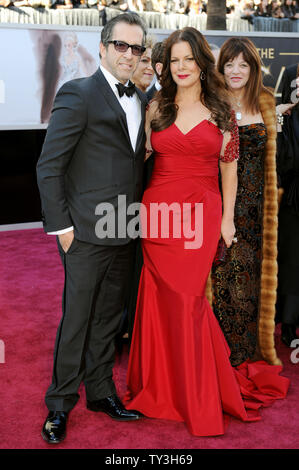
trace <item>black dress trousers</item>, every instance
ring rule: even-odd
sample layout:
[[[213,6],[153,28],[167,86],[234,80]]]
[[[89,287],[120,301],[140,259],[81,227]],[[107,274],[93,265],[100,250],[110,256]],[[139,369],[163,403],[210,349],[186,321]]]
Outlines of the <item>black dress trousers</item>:
[[[54,363],[52,383],[47,391],[45,400],[49,411],[70,411],[75,405],[79,398],[78,390],[81,382],[84,381],[87,400],[97,400],[115,394],[115,386],[112,378],[115,352],[115,336],[120,324],[128,278],[133,257],[133,243],[117,246],[99,246],[74,239],[66,254],[62,249],[57,237],[59,251],[65,271],[65,279],[62,310],[63,314],[57,333],[54,355]]]

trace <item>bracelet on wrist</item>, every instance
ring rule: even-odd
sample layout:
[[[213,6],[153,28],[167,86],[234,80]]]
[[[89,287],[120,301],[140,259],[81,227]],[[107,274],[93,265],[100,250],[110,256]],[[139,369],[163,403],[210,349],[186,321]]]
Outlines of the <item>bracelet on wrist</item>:
[[[284,117],[282,113],[278,113],[276,114],[277,122],[278,124],[282,126],[283,125]]]

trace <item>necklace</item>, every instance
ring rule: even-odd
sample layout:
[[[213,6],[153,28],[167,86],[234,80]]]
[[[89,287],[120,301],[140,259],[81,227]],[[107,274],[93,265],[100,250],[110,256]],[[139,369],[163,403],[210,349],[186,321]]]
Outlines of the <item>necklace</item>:
[[[239,122],[242,118],[241,107],[241,103],[240,101],[236,101],[235,104],[237,108],[238,106],[239,110],[236,111],[236,118]]]

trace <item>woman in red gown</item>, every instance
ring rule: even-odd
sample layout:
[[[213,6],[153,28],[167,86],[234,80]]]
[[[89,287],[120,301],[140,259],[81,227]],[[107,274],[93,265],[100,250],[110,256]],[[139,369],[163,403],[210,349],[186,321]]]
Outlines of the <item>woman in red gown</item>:
[[[127,379],[128,389],[125,399],[127,408],[140,410],[145,416],[185,422],[191,433],[198,436],[220,435],[224,433],[224,412],[246,421],[258,420],[258,407],[285,395],[289,380],[279,376],[280,368],[272,365],[273,381],[267,390],[259,368],[257,381],[254,363],[247,377],[248,368],[234,371],[229,360],[230,351],[217,321],[205,296],[206,283],[221,235],[228,247],[233,243],[235,231],[233,217],[237,183],[238,136],[223,82],[215,71],[214,58],[205,39],[196,29],[188,27],[171,34],[166,43],[162,80],[162,89],[148,110],[148,125],[152,148],[155,152],[155,165],[151,181],[141,200],[146,211],[141,212],[142,242],[144,261],[140,282],[133,337],[131,346]],[[218,181],[219,165],[221,171],[223,201],[220,194]],[[160,217],[155,217],[158,203],[161,208]]]

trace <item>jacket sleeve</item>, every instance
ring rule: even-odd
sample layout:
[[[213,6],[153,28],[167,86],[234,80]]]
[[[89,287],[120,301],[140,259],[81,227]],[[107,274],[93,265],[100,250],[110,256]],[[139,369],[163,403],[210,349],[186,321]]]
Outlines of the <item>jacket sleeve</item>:
[[[68,205],[65,193],[65,176],[69,165],[72,159],[73,154],[83,132],[87,121],[86,105],[79,87],[76,82],[72,81],[64,84],[57,94],[55,99],[51,117],[43,147],[37,166],[37,180],[40,193],[42,209],[42,218],[45,232],[57,231],[69,227],[73,225],[68,209]]]

